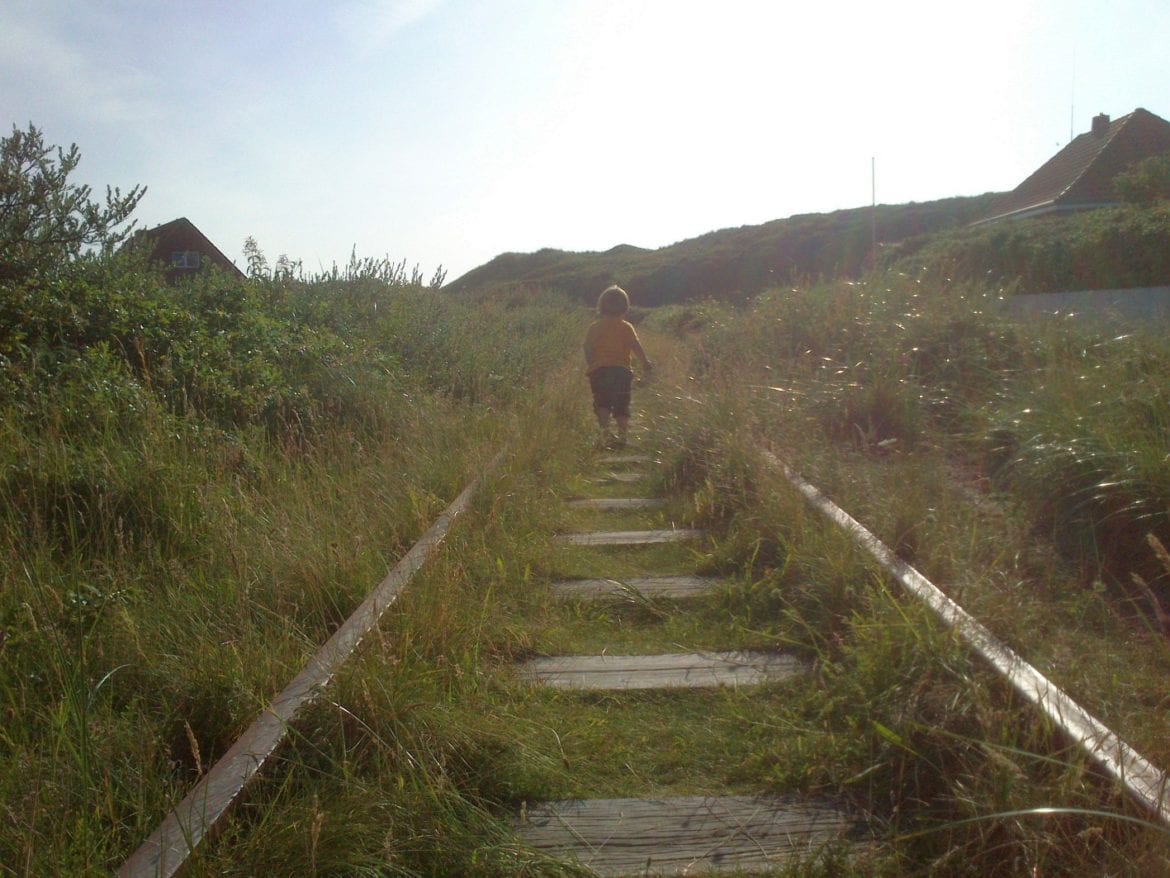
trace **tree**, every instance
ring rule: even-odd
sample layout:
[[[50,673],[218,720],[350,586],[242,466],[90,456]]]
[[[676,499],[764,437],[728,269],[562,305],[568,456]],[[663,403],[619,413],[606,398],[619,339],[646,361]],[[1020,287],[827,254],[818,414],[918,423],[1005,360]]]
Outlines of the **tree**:
[[[1141,206],[1151,206],[1160,201],[1170,200],[1170,151],[1140,161],[1114,178],[1114,187],[1124,202]]]
[[[124,196],[119,189],[107,187],[104,207],[91,199],[91,187],[69,182],[68,178],[80,161],[79,148],[73,143],[67,152],[59,147],[45,145],[41,132],[30,123],[26,132],[13,127],[12,137],[0,139],[0,281],[23,278],[76,258],[87,248],[96,246],[108,253],[133,230],[134,222],[124,226],[146,190],[138,184]]]

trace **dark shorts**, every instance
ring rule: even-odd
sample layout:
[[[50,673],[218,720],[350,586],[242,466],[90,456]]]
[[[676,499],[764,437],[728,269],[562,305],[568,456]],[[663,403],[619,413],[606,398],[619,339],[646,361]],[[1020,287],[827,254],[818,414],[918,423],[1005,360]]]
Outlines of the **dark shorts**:
[[[589,375],[590,385],[592,390],[594,410],[607,409],[615,416],[626,418],[630,416],[631,385],[633,376],[631,370],[618,366],[600,367]]]

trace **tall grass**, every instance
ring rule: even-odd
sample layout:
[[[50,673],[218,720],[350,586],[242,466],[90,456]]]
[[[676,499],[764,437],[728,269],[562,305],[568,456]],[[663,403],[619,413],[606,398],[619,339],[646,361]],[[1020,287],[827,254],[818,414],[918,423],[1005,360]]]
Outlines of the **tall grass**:
[[[867,815],[885,843],[865,862],[804,864],[802,874],[1149,874],[1165,866],[1168,842],[1122,802],[1104,799],[1091,770],[827,525],[758,456],[758,443],[768,443],[1152,756],[1166,763],[1163,683],[1170,655],[1153,631],[1119,610],[1111,584],[1130,569],[1105,564],[1110,532],[1120,521],[1155,530],[1166,506],[1156,471],[1163,356],[1160,344],[1137,337],[1097,345],[1070,329],[1050,333],[1001,321],[993,294],[969,287],[935,290],[902,278],[773,293],[738,307],[706,303],[647,314],[641,329],[657,368],[656,384],[635,387],[635,435],[665,462],[654,486],[671,498],[671,523],[704,525],[712,536],[694,552],[578,557],[550,547],[568,493],[590,487],[581,475],[594,438],[577,352],[586,314],[535,292],[462,300],[364,275],[230,284],[206,277],[183,293],[126,280],[106,299],[98,280],[67,278],[53,292],[60,314],[105,314],[103,327],[4,335],[0,435],[0,752],[0,869],[9,874],[105,874],[125,858],[497,449],[510,449],[437,561],[427,567],[328,694],[297,723],[279,769],[252,788],[217,842],[199,850],[190,874],[579,875],[516,844],[508,823],[525,802],[561,796],[738,790],[841,795]],[[515,659],[554,648],[715,646],[722,643],[797,650],[816,662],[810,679],[762,693],[636,698],[547,695],[516,684],[509,671]],[[644,604],[598,610],[555,604],[546,581],[601,565],[617,577],[665,563],[725,577],[719,592],[690,608]],[[1057,441],[1094,449],[1095,466],[1060,479],[1040,448]],[[118,323],[126,305],[182,329],[165,338]],[[35,290],[5,290],[7,308],[32,308]],[[1058,521],[1089,542],[1051,539]]]
[[[535,567],[546,554],[558,489],[593,436],[584,430],[580,374],[557,364],[542,371],[542,388],[510,410],[509,452],[503,467],[493,474],[449,539],[445,551],[415,578],[379,634],[343,673],[326,699],[298,722],[279,777],[258,786],[218,843],[200,852],[190,874],[240,874],[515,875],[582,874],[571,867],[554,863],[517,845],[501,805],[536,795],[545,782],[524,760],[525,744],[500,712],[500,684],[492,670],[531,650],[533,633],[520,620],[544,603],[533,583]],[[478,444],[476,430],[464,425],[463,441]]]
[[[750,384],[758,393],[752,408],[768,412],[769,431],[799,456],[810,444],[810,465],[815,467],[815,443],[826,441],[877,457],[911,451],[922,444],[945,444],[977,476],[985,476],[1028,503],[1036,524],[1060,536],[1061,545],[1072,550],[1090,580],[1100,573],[1124,581],[1147,531],[1164,538],[1170,533],[1170,499],[1163,466],[1169,426],[1164,415],[1170,347],[1157,332],[1105,338],[1090,324],[1016,324],[1002,317],[996,294],[965,285],[931,290],[912,278],[874,277],[867,282],[774,292],[741,309],[722,308],[710,319],[694,369],[705,381]],[[707,355],[706,350],[735,352],[727,357]]]
[[[1166,838],[1118,798],[1102,807],[1101,786],[1083,759],[1025,711],[923,614],[889,590],[882,575],[845,563],[851,550],[812,536],[805,517],[786,508],[791,491],[761,469],[753,448],[767,443],[1157,762],[1170,765],[1160,689],[1170,655],[1160,634],[1123,585],[1131,572],[1158,574],[1144,535],[1163,531],[1170,499],[1164,490],[1165,424],[1160,415],[1168,347],[1159,336],[1095,339],[1091,327],[1012,324],[998,316],[994,295],[971,287],[929,289],[911,279],[877,277],[866,282],[775,292],[741,308],[711,305],[676,328],[704,336],[692,368],[708,394],[695,451],[680,458],[678,481],[695,492],[702,522],[727,530],[719,569],[743,571],[751,583],[738,598],[753,619],[789,618],[822,660],[825,688],[808,697],[804,733],[760,763],[784,786],[812,771],[815,782],[849,790],[890,823],[898,874],[1089,874],[1166,869]],[[1066,809],[1046,818],[1036,809]]]
[[[869,858],[796,866],[796,874],[1071,875],[1158,871],[1168,854],[1167,836],[1105,790],[1081,755],[1015,699],[922,609],[908,603],[845,539],[812,514],[754,450],[761,437],[797,456],[853,499],[868,497],[864,510],[901,505],[879,529],[913,524],[921,532],[900,545],[930,570],[946,560],[958,572],[969,558],[995,561],[991,574],[1007,577],[1013,569],[986,522],[972,535],[961,489],[943,486],[951,471],[925,416],[916,449],[929,474],[917,474],[909,455],[859,446],[824,429],[819,415],[788,408],[782,418],[759,399],[775,398],[742,379],[760,364],[741,356],[732,375],[682,368],[691,340],[678,344],[649,330],[644,334],[662,370],[657,385],[634,389],[648,404],[641,417],[669,466],[660,484],[713,537],[689,564],[727,577],[727,588],[697,607],[566,608],[552,605],[542,582],[565,574],[564,559],[547,545],[563,515],[558,504],[590,439],[578,376],[559,372],[525,414],[513,458],[482,497],[448,554],[405,597],[380,642],[300,731],[287,780],[258,793],[254,807],[264,820],[244,823],[205,856],[204,871],[291,872],[309,861],[320,871],[407,875],[572,873],[516,846],[506,828],[524,802],[575,795],[667,795],[679,792],[763,791],[841,796],[854,804],[883,843]],[[817,662],[813,679],[761,695],[639,697],[546,695],[518,687],[508,673],[513,660],[545,649],[662,648],[665,640],[709,648],[712,637],[800,651]],[[723,312],[695,362],[706,363],[712,337],[734,342],[739,314]],[[637,560],[593,557],[590,570],[632,570]]]
[[[366,277],[305,283],[236,282],[213,274],[172,290],[142,268],[116,261],[79,263],[43,287],[9,285],[0,290],[0,307],[11,320],[0,329],[0,748],[0,872],[15,874],[109,874],[287,681],[514,430],[512,409],[571,345],[582,317],[555,298],[521,303],[454,301],[424,287]]]

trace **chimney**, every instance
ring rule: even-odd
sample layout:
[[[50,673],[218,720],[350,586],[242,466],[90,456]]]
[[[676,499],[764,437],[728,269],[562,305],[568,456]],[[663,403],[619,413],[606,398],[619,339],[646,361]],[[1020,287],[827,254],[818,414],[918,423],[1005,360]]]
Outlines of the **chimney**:
[[[1102,136],[1107,132],[1110,122],[1110,118],[1108,114],[1101,113],[1093,117],[1091,129],[1091,133],[1096,136]]]

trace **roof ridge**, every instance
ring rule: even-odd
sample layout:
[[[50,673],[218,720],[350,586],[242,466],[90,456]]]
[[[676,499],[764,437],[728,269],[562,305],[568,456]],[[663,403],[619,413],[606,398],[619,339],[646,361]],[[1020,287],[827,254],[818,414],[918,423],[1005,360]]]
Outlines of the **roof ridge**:
[[[1091,156],[1083,165],[1078,172],[1052,201],[1057,200],[1075,187],[1093,167],[1095,161],[1129,123],[1135,115],[1136,110],[1109,123],[1103,135],[1098,135],[1091,131],[1083,133],[1076,138],[1099,138],[1101,142]]]
[[[1104,112],[1094,117],[1092,129],[1076,136],[997,203],[993,214],[978,222],[990,222],[1010,216],[1021,216],[1092,205],[1099,206],[1117,201],[1108,180],[1139,153],[1145,154],[1152,149],[1170,149],[1170,123],[1140,106],[1113,121]]]

